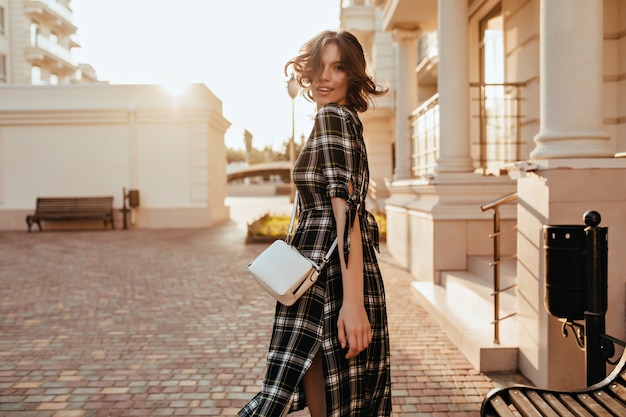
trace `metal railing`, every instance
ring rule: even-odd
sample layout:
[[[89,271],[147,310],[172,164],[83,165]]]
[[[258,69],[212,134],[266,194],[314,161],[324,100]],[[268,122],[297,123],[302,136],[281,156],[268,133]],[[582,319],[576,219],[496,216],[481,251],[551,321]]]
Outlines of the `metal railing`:
[[[493,233],[488,236],[493,239],[493,261],[489,263],[493,268],[493,290],[492,294],[494,303],[493,307],[494,343],[500,345],[500,322],[517,314],[516,311],[500,318],[500,293],[516,288],[517,284],[510,285],[505,288],[501,288],[501,265],[504,261],[516,259],[517,254],[504,258],[501,257],[501,245],[500,238],[502,234],[515,230],[517,227],[501,231],[500,206],[517,200],[518,196],[516,191],[486,203],[480,206],[482,211],[493,210]]]
[[[411,143],[412,175],[415,177],[426,176],[434,173],[434,171],[439,152],[440,134],[440,124],[438,94],[435,94],[414,111],[410,117],[411,135]]]
[[[479,122],[473,124],[471,137],[473,142],[475,163],[484,175],[502,172],[505,165],[522,159],[521,121],[522,117],[522,88],[525,83],[471,83],[472,102],[476,104],[473,108],[471,113],[473,118]]]
[[[26,3],[33,3],[31,4],[41,3],[48,7],[49,9],[69,22],[72,22],[72,12],[68,7],[61,3],[56,0],[31,0]]]
[[[522,103],[522,91],[523,83],[508,83],[496,84],[472,83],[470,87],[472,92],[471,99],[473,104],[471,112],[472,120],[470,135],[472,146],[473,165],[484,175],[503,173],[507,164],[524,159],[522,153],[523,142],[521,137]],[[411,136],[411,168],[413,177],[422,177],[434,174],[440,147],[440,119],[438,94],[435,94],[414,110],[410,118]]]
[[[70,49],[63,46],[53,41],[49,38],[41,34],[37,33],[31,41],[30,47],[39,48],[47,52],[57,58],[62,60],[71,65],[74,65],[72,55]]]
[[[352,7],[357,6],[373,6],[373,0],[342,0],[341,3],[341,7],[344,8]]]

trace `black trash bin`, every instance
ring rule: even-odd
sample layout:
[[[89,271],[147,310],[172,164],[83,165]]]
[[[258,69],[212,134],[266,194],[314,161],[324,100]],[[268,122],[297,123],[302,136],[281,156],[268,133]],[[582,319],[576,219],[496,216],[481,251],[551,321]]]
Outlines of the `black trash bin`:
[[[139,207],[139,190],[135,189],[132,189],[128,191],[128,203],[130,207],[135,208]]]
[[[584,314],[587,307],[587,272],[588,258],[585,225],[544,225],[545,271],[546,284],[545,305],[547,312],[556,317],[569,320],[584,320]]]

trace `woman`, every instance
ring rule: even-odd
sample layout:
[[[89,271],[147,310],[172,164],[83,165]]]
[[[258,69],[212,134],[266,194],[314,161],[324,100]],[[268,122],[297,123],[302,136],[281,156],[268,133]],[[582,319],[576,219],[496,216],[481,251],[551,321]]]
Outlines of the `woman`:
[[[391,411],[390,361],[384,288],[374,249],[378,249],[378,229],[373,217],[365,208],[369,171],[362,125],[356,112],[367,111],[372,96],[385,94],[367,74],[363,50],[357,39],[348,32],[324,31],[305,44],[298,55],[287,63],[285,70],[292,67],[305,96],[316,103],[317,109],[313,130],[294,165],[292,176],[300,196],[298,225],[292,243],[311,259],[319,263],[337,236],[338,248],[315,284],[291,307],[277,304],[273,331],[268,356],[268,367],[261,391],[239,412],[240,416],[279,416],[308,407],[312,417],[390,416]]]

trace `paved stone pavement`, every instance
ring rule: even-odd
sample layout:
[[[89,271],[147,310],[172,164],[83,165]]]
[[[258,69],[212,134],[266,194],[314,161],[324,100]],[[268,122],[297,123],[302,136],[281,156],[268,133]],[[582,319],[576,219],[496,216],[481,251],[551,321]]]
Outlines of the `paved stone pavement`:
[[[245,266],[265,245],[243,245],[245,232],[239,224],[232,221],[214,228],[199,230],[137,230],[54,232],[0,232],[0,416],[43,417],[168,416],[232,416],[258,389],[262,379],[274,305],[270,297],[258,288],[245,270]],[[391,343],[394,416],[477,416],[481,400],[487,391],[502,382],[522,380],[519,374],[486,375],[476,372],[425,311],[412,301],[409,288],[412,277],[395,263],[383,246],[380,262],[386,285]]]

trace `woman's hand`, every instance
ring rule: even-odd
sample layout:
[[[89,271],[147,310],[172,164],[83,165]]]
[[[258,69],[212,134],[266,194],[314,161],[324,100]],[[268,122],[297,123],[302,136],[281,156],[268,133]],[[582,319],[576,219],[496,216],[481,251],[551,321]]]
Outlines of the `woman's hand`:
[[[338,329],[338,337],[342,348],[348,348],[346,359],[350,359],[356,356],[367,348],[372,340],[372,333],[370,323],[364,307],[362,303],[357,303],[344,300],[343,304],[339,312],[337,325]]]
[[[368,347],[372,339],[371,326],[364,305],[364,265],[362,241],[360,226],[360,219],[356,218],[349,232],[351,245],[347,265],[343,257],[344,238],[344,228],[346,224],[346,200],[339,198],[331,198],[337,227],[338,247],[342,275],[343,297],[342,306],[339,311],[337,324],[339,341],[342,348],[348,350],[345,358],[350,359],[356,356]]]

